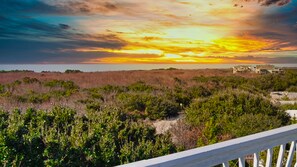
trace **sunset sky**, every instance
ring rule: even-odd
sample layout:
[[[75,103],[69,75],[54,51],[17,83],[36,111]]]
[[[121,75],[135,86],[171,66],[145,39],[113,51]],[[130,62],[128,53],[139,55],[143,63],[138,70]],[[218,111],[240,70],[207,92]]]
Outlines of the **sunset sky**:
[[[157,0],[20,0],[1,0],[0,7],[0,64],[23,64],[48,63],[55,64],[70,63],[181,63],[236,63],[240,64],[281,63],[297,63],[297,0]]]

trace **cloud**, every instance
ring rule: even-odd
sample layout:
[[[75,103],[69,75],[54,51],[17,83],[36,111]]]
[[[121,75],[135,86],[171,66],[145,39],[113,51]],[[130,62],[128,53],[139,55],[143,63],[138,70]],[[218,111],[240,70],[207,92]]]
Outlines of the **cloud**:
[[[117,8],[117,6],[116,5],[109,2],[105,2],[104,6],[109,9],[112,10],[116,10]]]
[[[139,18],[146,18],[153,19],[165,17],[172,18],[179,18],[173,13],[162,13],[168,9],[163,11],[158,7],[159,5],[155,5],[153,1],[142,2],[133,0],[122,0],[120,1],[102,0],[42,0],[4,0],[0,4],[0,14],[11,14],[30,15],[35,14],[55,16],[92,16],[96,15],[107,16],[112,16],[117,15],[118,17],[127,16],[131,16]],[[160,6],[164,7],[163,3],[169,7],[173,4],[170,0],[166,0],[160,3]]]
[[[246,21],[247,23],[251,23],[253,25],[253,29],[244,31],[248,34],[274,43],[271,47],[267,48],[267,50],[277,51],[281,51],[285,48],[292,47],[296,48],[297,44],[297,29],[296,25],[297,17],[296,13],[297,11],[297,1],[295,1],[290,4],[280,9],[275,9],[264,13],[258,14]]]
[[[53,64],[58,63],[64,63],[68,64],[85,62],[91,59],[95,59],[107,57],[111,57],[115,54],[106,52],[78,52],[73,49],[76,48],[82,44],[90,46],[86,41],[82,43],[76,42],[67,43],[63,42],[31,41],[14,39],[10,39],[2,40],[0,38],[0,64],[18,64],[53,63]],[[63,51],[66,47],[70,50]]]
[[[28,13],[39,13],[52,14],[56,14],[63,13],[63,10],[60,9],[55,6],[51,5],[39,0],[2,0],[0,4],[1,11],[0,12],[0,13],[4,13],[6,14],[23,12]]]
[[[99,0],[101,1],[93,0],[80,0],[76,1],[66,0],[61,1],[55,0],[50,1],[46,0],[3,0],[0,4],[1,12],[6,13],[23,12],[28,14],[29,13],[47,14],[52,15],[82,15],[100,13],[105,13],[111,11],[117,10],[119,5],[120,6],[125,5],[124,3],[111,3],[110,1],[106,0]]]
[[[55,41],[63,41],[67,44],[62,46],[69,46],[66,48],[71,48],[85,46],[92,47],[118,49],[126,45],[126,42],[113,34],[89,34],[81,33],[72,29],[70,25],[64,24],[60,24],[56,25],[43,22],[36,20],[32,18],[8,18],[0,15],[1,22],[0,23],[0,29],[3,29],[0,32],[0,38],[7,39],[19,39],[31,41],[45,41],[45,40],[54,42]]]
[[[243,62],[260,63],[269,64],[295,64],[296,61],[297,63],[297,57],[289,56],[273,57],[255,56],[241,56],[243,57],[236,56],[238,57],[228,58],[225,59],[233,59],[236,63],[236,61],[238,62],[242,61]]]
[[[15,38],[38,38],[42,37],[59,38],[66,38],[69,33],[60,28],[58,25],[54,25],[42,22],[31,18],[21,16],[19,17],[15,16],[5,17],[7,16],[2,16],[0,15],[1,20],[0,24],[0,28],[4,29],[0,33],[0,37]]]
[[[59,24],[59,26],[61,29],[65,29],[66,30],[71,28],[72,27],[66,24]]]
[[[291,0],[260,0],[259,2],[263,5],[265,6],[274,5],[282,6],[287,4],[291,2]]]
[[[208,59],[209,61],[215,59],[220,60],[219,63],[238,64],[295,64],[296,61],[297,63],[297,57],[295,56],[268,56],[270,57],[264,56],[236,56],[232,57],[224,56],[206,56],[201,58],[202,59]]]
[[[288,4],[292,1],[290,0],[240,0],[246,2],[256,1],[262,5],[265,6],[275,5],[279,6],[283,6]],[[239,4],[235,4],[236,8],[238,5]]]
[[[145,1],[129,0],[118,1],[114,0],[3,0],[0,4],[0,50],[1,62],[47,62],[64,62],[68,60],[72,62],[89,62],[86,60],[107,61],[128,61],[136,60],[140,62],[145,60],[154,62],[163,61],[174,62],[176,57],[181,61],[194,59],[195,55],[201,60],[219,62],[219,58],[206,58],[210,55],[225,56],[244,55],[265,52],[272,53],[286,51],[296,51],[297,47],[296,1],[282,0],[210,0],[206,3],[202,0],[164,0],[157,3],[152,0]],[[249,1],[255,1],[241,8],[233,8],[234,1],[242,2]],[[15,55],[11,58],[4,58],[6,55]],[[282,7],[265,7],[274,5]],[[246,61],[236,58],[240,61]]]
[[[64,23],[57,24],[52,24],[37,20],[30,17],[10,15],[0,15],[0,63],[43,63],[47,62],[56,63],[62,62],[67,63],[75,62],[76,63],[82,62],[87,60],[104,56],[110,56],[110,53],[105,53],[85,52],[85,53],[74,51],[78,48],[84,47],[89,48],[121,49],[128,43],[116,35],[111,33],[105,34],[93,34],[83,33],[80,31],[73,28],[69,25]]]

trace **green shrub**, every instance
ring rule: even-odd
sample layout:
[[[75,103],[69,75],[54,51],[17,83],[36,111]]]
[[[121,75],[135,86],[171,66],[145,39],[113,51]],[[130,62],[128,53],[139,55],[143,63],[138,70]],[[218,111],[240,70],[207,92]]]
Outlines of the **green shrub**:
[[[8,122],[7,121],[9,117],[9,113],[2,110],[0,110],[0,131],[1,131],[7,128],[8,126]]]
[[[38,83],[42,83],[36,78],[24,77],[23,79],[23,83],[27,84]]]
[[[5,86],[1,84],[0,85],[0,94],[3,94],[5,91]]]
[[[1,126],[0,133],[0,163],[9,166],[99,166],[113,166],[138,160],[146,159],[168,154],[177,151],[171,142],[169,136],[155,135],[155,129],[140,122],[135,122],[129,119],[126,114],[115,108],[105,108],[100,112],[88,111],[86,115],[78,115],[76,111],[69,108],[61,107],[55,107],[50,111],[46,111],[30,109],[22,113],[20,110],[15,110],[10,113],[0,111]]]
[[[19,80],[15,80],[12,84],[13,86],[17,86],[22,84],[23,83]]]
[[[158,119],[162,119],[176,116],[181,110],[179,104],[168,100],[163,97],[153,97],[146,102],[146,105],[145,112],[147,116],[148,117],[153,120]]]
[[[100,102],[91,102],[87,104],[86,103],[86,108],[87,110],[100,111],[102,110],[102,103]]]
[[[72,81],[55,80],[49,81],[45,83],[44,82],[44,86],[49,87],[52,89],[46,94],[50,97],[53,97],[57,99],[66,98],[64,97],[69,97],[75,93],[77,93],[79,90],[79,86],[78,86]]]
[[[114,93],[120,93],[126,91],[124,87],[113,85],[107,85],[103,86],[99,88],[101,93],[107,94]]]
[[[292,87],[296,86],[297,82],[297,70],[285,70],[285,73],[283,74],[276,74],[262,75],[258,77],[250,79],[248,83],[250,85],[255,87],[260,90],[271,91],[284,91]]]
[[[118,99],[123,103],[123,107],[128,111],[126,112],[133,112],[134,115],[137,115],[137,113],[144,118],[149,118],[153,120],[158,119],[162,119],[175,116],[181,111],[181,108],[178,103],[169,100],[165,97],[159,96],[152,96],[154,95],[140,93],[140,94],[123,93],[118,96]]]
[[[154,88],[152,86],[148,85],[144,82],[140,81],[137,82],[128,86],[128,90],[134,92],[150,92],[154,90]]]
[[[178,86],[177,86],[172,90],[167,90],[164,98],[174,102],[184,107],[187,107],[190,103],[193,97],[189,96],[190,92],[188,92],[188,90]]]
[[[286,91],[291,92],[297,92],[297,86],[290,86],[290,87],[286,89]]]
[[[64,73],[82,73],[82,71],[78,70],[74,70],[68,69],[64,71],[66,72]]]
[[[57,106],[52,109],[50,114],[53,118],[53,124],[57,126],[60,130],[66,129],[69,126],[73,125],[75,119],[76,111],[73,110],[73,109],[62,107]]]
[[[41,103],[46,102],[50,100],[50,95],[45,93],[37,93],[33,91],[32,91],[27,94],[23,95],[18,95],[13,97],[17,100],[17,101],[22,103],[26,103],[41,104]]]
[[[280,107],[283,111],[290,110],[297,110],[297,103],[293,104],[289,104],[281,105]]]
[[[192,99],[204,97],[210,96],[211,94],[211,92],[209,90],[202,86],[192,86],[194,87],[190,87],[187,91],[187,95]]]
[[[40,104],[44,102],[49,101],[50,97],[48,94],[31,94],[30,96],[29,94],[28,101],[31,103],[38,103]]]
[[[54,80],[50,81],[49,81],[45,83],[44,82],[44,86],[46,86],[52,88],[58,87],[63,88],[67,90],[75,89],[79,89],[79,87],[72,81],[55,80]]]
[[[282,124],[281,120],[274,116],[270,116],[263,114],[244,114],[236,119],[232,124],[230,128],[230,133],[234,136],[238,137],[245,136],[256,133],[261,132],[268,130],[277,128],[281,126],[282,126]]]
[[[251,92],[256,92],[267,93],[271,91],[283,91],[292,89],[293,90],[297,83],[297,70],[285,70],[285,74],[274,74],[262,75],[255,77],[250,78],[238,76],[211,76],[213,77],[200,76],[194,77],[193,80],[200,84],[202,83],[212,87],[214,90],[219,91],[220,89],[224,89],[229,88],[236,89],[240,88]]]
[[[136,116],[143,116],[146,106],[146,101],[150,98],[152,98],[149,95],[145,94],[136,94],[126,93],[122,93],[117,96],[117,100],[121,103],[122,103],[123,107],[127,112],[131,112],[135,111],[137,112],[133,114]]]
[[[101,95],[101,90],[98,88],[89,88],[91,89],[86,89],[87,92],[90,98],[95,99],[105,100],[104,99],[102,93]]]
[[[220,136],[227,135],[231,135],[233,137],[239,137],[242,135],[246,135],[270,129],[282,126],[287,124],[291,121],[288,115],[271,104],[269,100],[262,97],[262,96],[236,90],[231,91],[229,90],[222,93],[217,94],[205,99],[200,99],[192,103],[185,111],[186,115],[186,119],[192,126],[199,127],[203,129],[202,135],[205,138],[200,138],[198,144],[203,145],[217,142],[220,140]],[[261,126],[257,128],[253,128],[253,126]],[[247,122],[252,118],[251,122]]]

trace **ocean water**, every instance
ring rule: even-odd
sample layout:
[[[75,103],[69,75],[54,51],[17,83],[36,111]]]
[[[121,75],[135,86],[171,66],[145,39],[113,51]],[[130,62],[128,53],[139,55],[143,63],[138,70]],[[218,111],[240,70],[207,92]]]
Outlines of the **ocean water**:
[[[5,70],[3,71],[20,70],[28,70],[38,72],[46,71],[59,72],[63,72],[68,69],[73,70],[79,70],[85,72],[109,71],[120,71],[141,70],[164,69],[172,68],[183,69],[226,69],[231,68],[236,65],[239,65],[237,64],[4,64],[0,65],[0,71]],[[297,68],[297,64],[273,64],[279,67],[293,67]]]

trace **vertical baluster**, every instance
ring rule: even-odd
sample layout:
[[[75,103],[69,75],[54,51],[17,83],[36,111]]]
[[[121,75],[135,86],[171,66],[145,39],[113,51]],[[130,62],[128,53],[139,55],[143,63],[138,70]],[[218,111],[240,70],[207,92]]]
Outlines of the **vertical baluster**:
[[[294,154],[296,141],[292,141],[291,144],[289,154],[287,159],[286,166],[284,167],[291,167],[291,165],[293,157]]]
[[[245,167],[245,158],[243,157],[241,157],[237,160],[239,160],[239,167]]]
[[[259,165],[259,153],[254,153],[253,166],[254,167],[258,167]]]
[[[267,151],[266,163],[266,167],[271,167],[272,161],[273,152],[273,148],[269,148]]]
[[[295,147],[296,151],[295,149],[296,154],[296,161],[294,167],[297,167],[297,142]]]
[[[228,161],[223,163],[223,167],[229,167],[229,162]]]
[[[284,155],[285,149],[285,144],[281,144],[283,145],[280,145],[280,150],[279,151],[277,163],[276,167],[282,167],[282,163]]]

